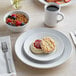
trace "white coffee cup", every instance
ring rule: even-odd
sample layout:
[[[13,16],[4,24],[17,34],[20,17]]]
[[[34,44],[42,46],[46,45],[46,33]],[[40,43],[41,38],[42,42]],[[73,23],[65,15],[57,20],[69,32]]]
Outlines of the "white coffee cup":
[[[61,7],[56,3],[50,2],[52,3],[47,3],[49,4],[45,5],[45,25],[50,26],[48,27],[52,27],[56,26],[56,24],[64,19],[64,14],[60,12]],[[61,19],[58,19],[59,14],[61,17]]]

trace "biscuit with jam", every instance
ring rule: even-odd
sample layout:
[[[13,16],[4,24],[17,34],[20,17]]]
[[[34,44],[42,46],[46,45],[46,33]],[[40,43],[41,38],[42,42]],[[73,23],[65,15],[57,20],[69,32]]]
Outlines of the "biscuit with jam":
[[[42,40],[34,40],[36,41],[31,44],[31,49],[32,53],[38,54],[42,54],[43,52],[40,45],[41,41]]]

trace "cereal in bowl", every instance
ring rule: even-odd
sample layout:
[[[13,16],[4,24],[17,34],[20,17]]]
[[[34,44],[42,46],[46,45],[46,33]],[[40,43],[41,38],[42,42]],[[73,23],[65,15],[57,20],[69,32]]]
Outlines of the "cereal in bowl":
[[[9,15],[6,19],[6,23],[9,25],[14,26],[21,26],[25,25],[28,21],[27,17],[24,15],[20,13],[16,13],[16,14]]]

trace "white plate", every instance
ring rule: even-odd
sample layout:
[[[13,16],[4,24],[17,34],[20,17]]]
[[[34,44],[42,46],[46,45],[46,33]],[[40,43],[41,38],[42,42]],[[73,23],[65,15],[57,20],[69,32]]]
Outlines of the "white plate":
[[[39,31],[34,31],[36,32],[32,33],[34,35],[29,36],[28,39],[25,40],[24,45],[24,51],[30,58],[40,61],[46,61],[44,62],[48,61],[58,58],[63,52],[64,48],[64,44],[61,38],[59,36],[58,37],[56,33],[51,33],[50,31],[50,33],[47,31],[43,32]],[[38,39],[42,39],[44,37],[50,37],[54,39],[56,46],[56,50],[55,48],[54,52],[52,52],[48,54],[35,54],[31,52],[30,46],[34,41]]]
[[[62,33],[52,29],[48,28],[40,28],[38,29],[33,29],[22,34],[17,40],[15,46],[15,52],[18,58],[24,63],[32,67],[38,68],[42,69],[51,68],[58,66],[62,64],[66,61],[68,61],[66,60],[70,57],[72,48],[71,44],[68,38],[63,34]],[[28,58],[26,57],[28,56],[25,56],[22,49],[24,42],[32,33],[37,32],[35,31],[39,31],[43,32],[47,31],[52,33],[56,33],[61,39],[63,39],[65,49],[64,50],[63,54],[61,55],[62,56],[57,59],[46,63],[42,63],[37,61],[34,61]]]
[[[71,4],[71,0],[70,2],[62,4],[59,5],[62,7],[66,6],[70,4]],[[44,0],[39,0],[40,3],[41,1],[41,3],[46,5],[47,4],[49,3]]]

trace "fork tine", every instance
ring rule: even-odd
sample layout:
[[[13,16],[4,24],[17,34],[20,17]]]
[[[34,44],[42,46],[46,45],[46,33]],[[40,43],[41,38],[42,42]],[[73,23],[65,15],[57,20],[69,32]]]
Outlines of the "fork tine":
[[[7,44],[6,42],[2,42],[1,44],[2,48],[3,51],[7,49],[8,49]]]

